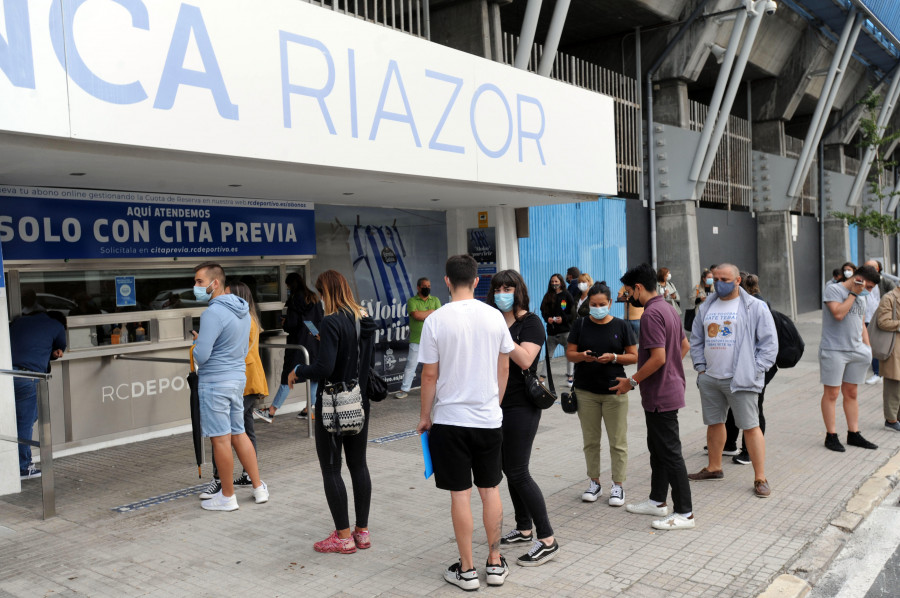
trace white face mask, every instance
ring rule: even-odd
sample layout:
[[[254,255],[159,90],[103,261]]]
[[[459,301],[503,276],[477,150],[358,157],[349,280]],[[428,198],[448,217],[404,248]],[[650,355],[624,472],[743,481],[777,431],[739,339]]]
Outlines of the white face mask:
[[[844,270],[843,273],[845,278],[851,278],[853,275],[853,271],[849,270]]]
[[[670,273],[666,275],[666,281],[670,281],[671,279],[671,273]]]
[[[589,285],[585,282],[582,282],[578,284],[578,288],[581,292],[585,292],[589,289]]]

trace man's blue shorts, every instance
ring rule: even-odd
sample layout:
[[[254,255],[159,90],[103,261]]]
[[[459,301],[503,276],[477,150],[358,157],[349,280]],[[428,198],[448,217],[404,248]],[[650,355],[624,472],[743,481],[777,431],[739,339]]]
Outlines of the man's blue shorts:
[[[202,433],[204,437],[215,437],[230,434],[234,435],[244,433],[244,411],[243,392],[247,379],[208,382],[200,381],[198,386]]]

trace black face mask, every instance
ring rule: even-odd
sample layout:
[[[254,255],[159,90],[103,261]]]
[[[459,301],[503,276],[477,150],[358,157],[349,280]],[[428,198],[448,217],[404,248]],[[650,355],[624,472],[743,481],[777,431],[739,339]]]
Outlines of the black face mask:
[[[422,297],[427,297],[430,295],[430,291],[431,291],[430,287],[425,287],[420,289],[420,293]]]
[[[636,298],[633,292],[632,293],[628,298],[628,303],[632,306],[638,308],[642,308],[643,304]]]

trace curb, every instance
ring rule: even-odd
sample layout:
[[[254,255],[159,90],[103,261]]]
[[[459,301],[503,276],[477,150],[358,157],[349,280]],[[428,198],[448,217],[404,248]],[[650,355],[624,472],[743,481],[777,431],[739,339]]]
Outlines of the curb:
[[[843,510],[826,524],[819,537],[808,545],[788,569],[786,573],[779,575],[757,598],[803,598],[808,595],[812,588],[833,560],[840,552],[849,537],[873,510],[883,502],[900,480],[900,452],[897,452],[864,482],[847,502]]]

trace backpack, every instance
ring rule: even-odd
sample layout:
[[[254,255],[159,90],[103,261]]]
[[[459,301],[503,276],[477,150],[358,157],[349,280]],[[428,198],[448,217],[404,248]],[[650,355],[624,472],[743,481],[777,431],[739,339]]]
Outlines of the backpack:
[[[778,351],[776,359],[776,365],[780,368],[792,368],[799,362],[803,354],[805,348],[805,344],[796,327],[790,318],[780,312],[772,309],[771,314],[773,318],[777,332],[778,342]]]

